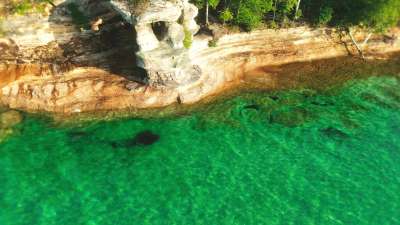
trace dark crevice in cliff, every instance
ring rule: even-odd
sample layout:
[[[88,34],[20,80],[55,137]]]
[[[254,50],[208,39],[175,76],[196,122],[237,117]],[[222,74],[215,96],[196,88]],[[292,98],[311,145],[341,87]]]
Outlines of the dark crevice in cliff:
[[[147,80],[147,75],[145,71],[136,66],[136,53],[138,49],[136,42],[136,33],[134,27],[128,23],[104,1],[93,1],[88,3],[85,8],[81,8],[75,5],[74,12],[71,12],[71,3],[65,2],[52,9],[49,19],[50,29],[54,31],[55,41],[51,42],[46,45],[37,47],[28,51],[18,49],[18,46],[12,43],[4,43],[0,42],[0,62],[11,65],[16,64],[31,64],[38,67],[51,65],[52,68],[67,68],[71,69],[79,67],[92,67],[102,69],[114,74],[124,77],[129,80],[145,83]],[[84,15],[86,22],[90,21],[91,24],[85,24],[77,23],[77,18],[72,18],[79,14],[81,18],[81,22]],[[98,25],[98,30],[88,30],[94,21],[101,21]],[[65,33],[70,31],[73,37],[65,40]],[[67,71],[54,71],[59,73]],[[67,31],[61,32],[62,28]]]
[[[167,37],[168,29],[166,22],[162,21],[159,21],[151,24],[152,28],[153,31],[156,37],[159,41],[162,41]]]
[[[85,13],[91,21],[102,20],[98,31],[85,31],[80,35],[73,38],[65,44],[60,45],[63,51],[63,57],[69,62],[78,67],[94,67],[106,70],[114,74],[122,76],[130,80],[144,82],[146,74],[136,66],[136,57],[135,53],[138,49],[136,42],[136,34],[135,29],[120,16],[117,12],[113,12],[106,2],[93,2],[86,5],[87,11]],[[53,10],[53,14],[50,18],[59,16],[60,11],[65,11],[65,5],[62,4]]]

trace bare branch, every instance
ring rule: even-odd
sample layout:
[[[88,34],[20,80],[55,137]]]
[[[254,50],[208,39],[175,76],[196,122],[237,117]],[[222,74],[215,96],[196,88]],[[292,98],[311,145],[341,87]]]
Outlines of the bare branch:
[[[348,28],[348,32],[351,39],[353,43],[357,49],[357,50],[359,53],[360,57],[364,60],[366,60],[366,59],[362,50],[362,48],[363,44],[361,47],[355,39],[352,33],[351,28]],[[365,43],[369,40],[370,36],[369,34],[369,36],[366,40],[365,42],[364,40]]]

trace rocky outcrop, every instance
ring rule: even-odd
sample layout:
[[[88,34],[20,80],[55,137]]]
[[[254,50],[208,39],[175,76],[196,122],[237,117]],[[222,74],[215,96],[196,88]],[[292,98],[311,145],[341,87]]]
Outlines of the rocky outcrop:
[[[0,143],[9,136],[14,133],[15,130],[14,127],[23,121],[23,117],[21,113],[13,110],[5,110],[0,108]]]
[[[277,72],[269,68],[283,67],[293,62],[309,62],[315,60],[345,56],[357,53],[350,40],[334,29],[316,29],[304,27],[276,30],[262,30],[249,33],[225,34],[220,37],[215,47],[207,46],[212,36],[196,35],[190,48],[185,48],[182,43],[184,38],[197,32],[198,28],[193,19],[197,13],[197,9],[185,0],[169,1],[151,0],[149,7],[143,14],[132,16],[127,6],[118,1],[102,2],[87,0],[79,4],[80,10],[90,12],[89,19],[94,22],[102,20],[98,31],[87,30],[73,24],[66,5],[62,2],[45,19],[38,17],[36,22],[26,18],[17,16],[12,19],[20,24],[28,21],[36,26],[37,30],[14,31],[8,30],[11,34],[0,41],[0,101],[8,107],[28,110],[67,113],[135,108],[163,107],[174,103],[189,104],[218,93],[238,84],[247,77],[259,74],[265,84],[272,82],[270,75]],[[384,56],[390,53],[400,51],[400,40],[391,37],[400,36],[399,29],[394,29],[385,36],[377,35],[372,37],[365,51],[365,55],[375,58]],[[361,32],[355,37],[361,40],[366,36]],[[43,33],[45,37],[52,37],[42,42],[40,37]]]
[[[198,13],[197,8],[186,0],[169,1],[161,0],[150,0],[146,10],[140,13],[133,14],[125,1],[110,1],[118,13],[119,12],[134,26],[137,33],[137,42],[139,49],[137,53],[137,65],[147,71],[150,85],[174,86],[183,85],[199,79],[199,67],[190,60],[188,52],[183,43],[184,39],[188,39],[192,40],[194,35],[200,29],[194,19]]]

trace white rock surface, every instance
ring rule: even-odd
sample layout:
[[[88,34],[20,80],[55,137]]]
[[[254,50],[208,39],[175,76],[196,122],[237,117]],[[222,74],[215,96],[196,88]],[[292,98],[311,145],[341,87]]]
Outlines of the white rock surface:
[[[148,72],[150,84],[161,85],[173,85],[180,84],[187,81],[193,81],[198,75],[197,68],[195,75],[191,72],[197,66],[192,64],[188,54],[188,50],[184,48],[183,42],[186,35],[191,35],[193,39],[193,35],[198,32],[199,28],[194,19],[198,15],[198,10],[194,5],[189,3],[188,0],[176,0],[172,1],[164,0],[150,0],[149,4],[145,11],[139,15],[134,15],[130,13],[129,6],[122,0],[112,0],[110,3],[127,21],[134,25],[137,33],[137,43],[139,47],[138,58],[137,64]],[[166,30],[155,31],[154,27],[156,23],[164,23]],[[162,38],[157,39],[157,35],[161,36]],[[154,34],[158,32],[165,32],[162,33]]]

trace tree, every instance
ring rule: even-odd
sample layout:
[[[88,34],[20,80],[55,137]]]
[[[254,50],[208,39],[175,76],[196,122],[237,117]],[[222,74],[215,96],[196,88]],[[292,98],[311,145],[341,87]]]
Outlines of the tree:
[[[299,14],[300,10],[299,12],[300,8],[301,0],[297,0],[296,8],[295,15],[295,19],[298,19],[300,16],[300,12]]]
[[[209,24],[209,14],[212,13],[220,12],[219,18],[225,23],[228,19],[234,23],[243,27],[248,30],[253,29],[266,20],[271,14],[273,23],[277,21],[286,21],[290,19],[297,19],[302,16],[313,24],[320,25],[333,25],[348,28],[362,24],[370,30],[376,32],[383,31],[389,27],[396,25],[400,18],[400,0],[226,0],[222,1],[218,0],[192,0],[205,11],[205,23]],[[209,6],[214,10],[210,13]]]
[[[234,18],[232,13],[229,8],[225,9],[221,12],[221,13],[219,17],[222,21],[225,25],[225,23],[230,21],[234,19],[232,18]]]
[[[273,8],[272,3],[273,5],[273,0],[248,0],[243,2],[241,0],[240,2],[235,20],[238,24],[243,26],[246,30],[251,30],[258,26],[263,20],[264,17],[266,13],[271,11]]]
[[[363,51],[373,33],[376,32],[382,32],[397,24],[400,18],[400,0],[369,0],[335,1],[331,0],[331,3],[334,8],[333,18],[337,21],[338,24],[345,27],[349,35],[361,58],[365,59]],[[354,26],[362,27],[368,33],[364,41],[360,45],[354,37]]]
[[[213,9],[217,9],[216,8],[220,2],[220,0],[194,0],[194,3],[200,8],[205,8],[205,23],[208,27],[209,23],[209,11],[210,5]]]

